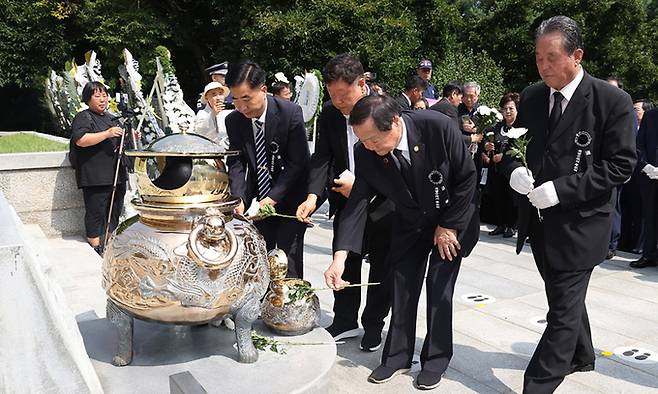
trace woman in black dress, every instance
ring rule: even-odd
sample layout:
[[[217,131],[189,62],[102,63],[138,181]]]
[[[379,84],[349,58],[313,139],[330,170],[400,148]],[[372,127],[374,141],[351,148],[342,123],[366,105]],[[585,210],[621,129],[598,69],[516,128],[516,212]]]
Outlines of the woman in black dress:
[[[501,133],[510,129],[517,117],[517,109],[520,97],[518,93],[507,93],[502,98],[500,102],[501,113],[503,114],[503,120],[494,126],[493,142],[485,142],[486,159],[489,165],[488,177],[485,191],[490,203],[489,208],[493,210],[490,216],[496,228],[488,233],[493,236],[502,234],[504,238],[514,237],[517,217],[516,202],[516,193],[510,188],[508,178],[501,173],[499,166],[505,153],[509,148],[509,139]]]

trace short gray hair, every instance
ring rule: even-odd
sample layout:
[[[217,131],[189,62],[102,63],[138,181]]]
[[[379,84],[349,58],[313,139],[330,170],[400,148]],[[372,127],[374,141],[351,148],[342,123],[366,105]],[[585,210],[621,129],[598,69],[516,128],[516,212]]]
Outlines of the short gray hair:
[[[567,54],[571,54],[578,49],[584,49],[581,30],[577,23],[572,19],[568,17],[560,15],[561,16],[555,16],[541,22],[540,26],[536,29],[535,36],[535,40],[539,39],[540,36],[556,32],[561,34],[563,38],[563,48]]]
[[[466,82],[463,86],[463,92],[465,93],[466,90],[471,88],[475,89],[476,93],[476,95],[480,95],[481,88],[479,84],[477,82],[473,81],[468,81],[470,82]]]

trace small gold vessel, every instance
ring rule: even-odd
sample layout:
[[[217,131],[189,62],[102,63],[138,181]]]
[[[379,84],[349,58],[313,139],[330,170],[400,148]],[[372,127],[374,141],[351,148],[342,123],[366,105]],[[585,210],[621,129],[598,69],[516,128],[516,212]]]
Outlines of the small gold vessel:
[[[268,256],[271,278],[270,289],[261,305],[261,318],[268,328],[277,334],[291,336],[304,334],[319,326],[320,318],[320,306],[318,297],[312,290],[309,282],[301,279],[293,278],[286,278],[287,270],[287,258],[281,250],[272,250]],[[302,285],[302,289],[308,289],[308,294],[296,300],[290,300],[290,290],[297,285]]]

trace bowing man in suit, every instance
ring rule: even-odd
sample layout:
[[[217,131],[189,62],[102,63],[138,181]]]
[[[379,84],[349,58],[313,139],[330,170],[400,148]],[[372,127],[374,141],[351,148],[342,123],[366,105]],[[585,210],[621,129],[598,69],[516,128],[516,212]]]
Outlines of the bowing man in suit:
[[[306,198],[308,165],[310,157],[301,108],[293,103],[268,96],[266,92],[265,73],[257,63],[247,60],[231,64],[225,80],[231,91],[236,110],[226,118],[226,126],[229,139],[229,150],[240,150],[240,156],[227,157],[231,194],[241,198],[241,204],[234,210],[239,214],[243,214],[246,206],[255,198],[261,207],[265,204],[273,205],[278,213],[294,215],[297,207]],[[268,249],[281,248],[288,256],[288,277],[303,278],[303,241],[306,225],[295,220],[277,217],[270,217],[254,223],[265,239]]]
[[[396,203],[393,223],[394,233],[387,262],[392,265],[392,317],[382,356],[382,364],[372,372],[368,379],[374,383],[385,383],[397,374],[409,370],[414,352],[417,307],[429,258],[427,277],[427,332],[421,354],[422,370],[414,383],[418,389],[430,389],[438,386],[452,356],[452,300],[454,288],[462,257],[468,256],[478,239],[479,223],[475,201],[476,176],[474,164],[461,138],[459,129],[446,117],[434,111],[401,112],[399,105],[390,97],[378,96],[361,98],[350,114],[350,123],[362,144],[355,149],[356,171],[358,175],[343,213],[343,217],[338,229],[333,262],[324,275],[328,287],[339,290],[344,284],[342,276],[348,251],[360,251],[366,216],[367,204],[373,193],[380,193]]]
[[[397,98],[396,96],[396,100],[400,105],[403,110],[413,110],[415,103],[422,100],[424,92],[427,88],[428,82],[417,75],[410,75],[405,82],[404,90]]]
[[[359,140],[348,123],[349,115],[356,102],[362,97],[370,93],[363,77],[363,67],[359,59],[349,54],[339,54],[330,60],[323,69],[323,77],[331,99],[324,104],[318,120],[318,130],[315,151],[311,159],[308,197],[298,208],[297,215],[300,220],[306,221],[316,208],[318,199],[328,185],[332,189],[329,193],[330,215],[334,216],[333,225],[334,231],[333,248],[336,240],[335,233],[343,217],[342,212],[353,185],[354,177],[341,175],[346,171],[358,177],[355,171],[354,149]],[[349,253],[343,278],[352,283],[361,283],[361,271],[363,256],[367,253],[370,266],[368,282],[381,282],[383,285],[368,287],[366,305],[360,318],[365,331],[360,346],[363,351],[375,351],[381,346],[381,333],[390,308],[390,289],[387,283],[389,270],[385,263],[391,232],[392,202],[380,197],[370,202],[364,250]],[[337,340],[358,336],[358,314],[361,301],[361,288],[353,287],[334,293],[334,320],[326,330]]]
[[[527,151],[527,170],[518,162],[512,162],[508,169],[511,188],[528,197],[519,200],[519,234],[517,242],[517,254],[521,250],[527,236],[531,237],[533,257],[544,282],[548,301],[547,326],[524,374],[524,393],[552,393],[569,373],[594,370],[595,358],[585,300],[588,285],[593,268],[605,259],[612,227],[611,214],[615,206],[616,188],[632,175],[636,159],[631,98],[625,92],[587,74],[582,68],[583,50],[581,32],[576,22],[566,16],[556,16],[542,22],[536,31],[535,44],[536,65],[543,81],[522,91],[516,126],[527,128],[530,141]]]

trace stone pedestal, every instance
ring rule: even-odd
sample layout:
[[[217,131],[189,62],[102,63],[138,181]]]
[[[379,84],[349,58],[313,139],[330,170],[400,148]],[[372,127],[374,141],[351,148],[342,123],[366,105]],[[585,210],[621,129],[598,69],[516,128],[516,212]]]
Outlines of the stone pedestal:
[[[169,392],[169,376],[182,372],[189,371],[199,384],[209,393],[239,392],[244,393],[292,393],[315,392],[325,384],[324,379],[333,365],[336,354],[336,347],[331,336],[324,329],[318,328],[304,335],[296,337],[279,337],[269,331],[260,320],[255,325],[255,330],[262,335],[275,338],[282,342],[328,342],[328,345],[283,345],[287,353],[279,354],[268,350],[259,352],[259,360],[252,364],[239,364],[234,332],[224,327],[215,327],[210,325],[190,326],[177,326],[134,320],[134,340],[135,346],[132,363],[121,368],[111,365],[117,341],[116,329],[105,319],[90,319],[79,322],[79,326],[89,355],[105,390],[110,393]]]

